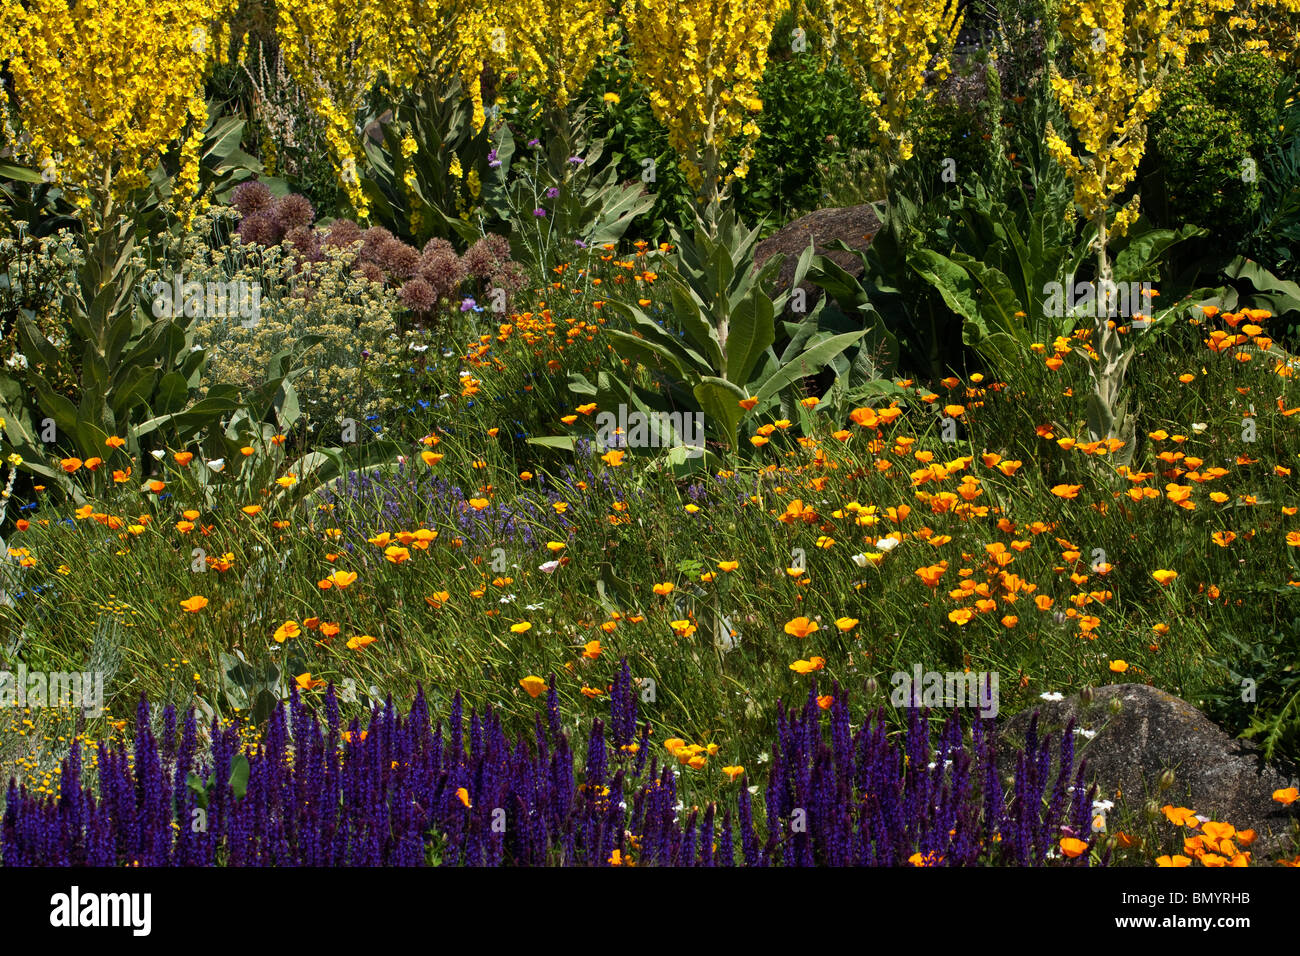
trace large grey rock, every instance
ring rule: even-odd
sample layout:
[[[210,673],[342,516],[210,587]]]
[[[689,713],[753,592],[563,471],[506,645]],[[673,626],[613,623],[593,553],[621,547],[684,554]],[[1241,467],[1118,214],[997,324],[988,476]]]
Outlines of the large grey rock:
[[[759,268],[772,256],[779,253],[784,254],[777,287],[785,288],[792,282],[798,258],[808,246],[811,238],[816,253],[825,255],[854,277],[861,277],[863,270],[861,259],[856,253],[831,248],[831,244],[841,240],[854,249],[865,250],[882,225],[871,205],[864,205],[819,209],[788,224],[758,244],[755,250],[755,269]],[[810,313],[823,293],[808,281],[801,285],[805,292],[807,309]],[[791,309],[787,306],[787,320]]]
[[[1272,851],[1289,848],[1286,838],[1295,814],[1272,799],[1273,791],[1297,784],[1264,762],[1255,745],[1229,736],[1192,705],[1158,688],[1128,682],[1094,689],[1091,704],[1085,704],[1078,694],[1058,702],[1045,701],[1007,720],[1000,732],[1004,744],[1021,745],[1033,711],[1039,713],[1039,736],[1050,732],[1056,742],[1068,721],[1074,717],[1077,729],[1095,732],[1095,736],[1076,735],[1075,762],[1087,759],[1086,779],[1099,785],[1098,799],[1109,799],[1139,813],[1148,800],[1185,807],[1243,829],[1254,829],[1258,836],[1251,852],[1262,862]],[[1167,769],[1174,771],[1174,786],[1161,792],[1158,781]],[[1009,747],[998,747],[1004,756]]]

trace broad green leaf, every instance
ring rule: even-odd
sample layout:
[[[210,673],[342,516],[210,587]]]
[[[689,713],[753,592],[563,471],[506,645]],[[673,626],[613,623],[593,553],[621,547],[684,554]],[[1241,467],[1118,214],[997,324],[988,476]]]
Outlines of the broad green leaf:
[[[746,397],[745,392],[732,382],[716,377],[704,377],[695,387],[693,393],[706,417],[715,423],[715,430],[733,451],[737,448],[737,427],[745,412],[738,402]]]
[[[829,363],[830,359],[862,338],[866,330],[862,330],[832,337],[810,348],[783,366],[762,383],[755,396],[761,402],[774,396],[797,379],[814,376]]]

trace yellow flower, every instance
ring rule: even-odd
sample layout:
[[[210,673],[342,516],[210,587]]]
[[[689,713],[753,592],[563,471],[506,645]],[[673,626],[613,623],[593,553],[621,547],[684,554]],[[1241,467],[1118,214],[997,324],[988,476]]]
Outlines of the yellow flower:
[[[547,689],[547,683],[540,677],[529,675],[519,681],[520,686],[528,693],[530,697],[535,698]]]
[[[804,638],[820,629],[819,625],[815,622],[804,616],[800,616],[795,618],[787,623],[784,628],[786,634],[800,638]]]
[[[273,635],[274,639],[277,643],[284,643],[285,640],[291,638],[297,638],[301,632],[299,624],[293,620],[287,620],[277,628]]]
[[[825,664],[825,660],[820,657],[813,657],[809,660],[798,660],[791,664],[788,668],[799,674],[804,675],[824,668]]]
[[[356,580],[358,576],[356,572],[343,571],[334,571],[321,582],[322,589],[328,589],[328,587],[334,587],[340,589],[344,589],[352,585]]]
[[[756,94],[766,63],[767,51],[781,6],[758,0],[633,0],[622,7],[634,70],[646,87],[651,108],[666,129],[687,180],[704,206],[712,204],[733,177],[742,177],[753,154],[752,140],[760,133],[749,115],[763,106]],[[722,157],[734,143],[736,160],[730,171],[725,166]]]

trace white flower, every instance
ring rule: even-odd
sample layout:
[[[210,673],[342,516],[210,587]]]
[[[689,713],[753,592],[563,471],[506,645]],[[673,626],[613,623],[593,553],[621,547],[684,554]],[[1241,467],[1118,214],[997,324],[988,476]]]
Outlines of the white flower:
[[[411,344],[410,347],[412,351],[419,353],[423,353],[428,350],[429,346],[427,345],[419,345]]]
[[[533,603],[525,606],[525,610],[530,611],[535,611],[543,609],[544,605],[541,603]]]
[[[1058,702],[1064,699],[1064,694],[1057,692],[1046,692],[1041,694],[1040,693],[1040,698],[1046,701],[1053,702]]]
[[[514,602],[516,598],[516,595],[512,593],[506,595],[499,600],[499,604],[509,604]]]
[[[900,539],[890,536],[877,541],[875,546],[878,550],[886,552],[892,551],[900,543]]]
[[[1074,732],[1079,735],[1089,740],[1093,739],[1097,735],[1097,731],[1080,728],[1076,728]]]
[[[160,461],[164,459],[166,454],[165,450],[156,449],[151,452],[151,454],[156,460]]]
[[[459,371],[459,377],[463,379],[470,377],[470,372],[466,370]]]
[[[1207,430],[1208,424],[1199,422],[1191,424],[1191,430],[1195,433],[1199,434]]]
[[[551,560],[539,565],[538,570],[548,574],[552,573],[560,564],[558,560]]]
[[[1109,800],[1100,800],[1096,801],[1093,801],[1092,807],[1095,812],[1105,812],[1113,809],[1114,803]]]
[[[207,466],[214,472],[221,472],[225,466],[225,459],[215,459],[206,462]]]
[[[862,553],[851,556],[851,560],[859,567],[866,567],[869,562],[866,555]]]

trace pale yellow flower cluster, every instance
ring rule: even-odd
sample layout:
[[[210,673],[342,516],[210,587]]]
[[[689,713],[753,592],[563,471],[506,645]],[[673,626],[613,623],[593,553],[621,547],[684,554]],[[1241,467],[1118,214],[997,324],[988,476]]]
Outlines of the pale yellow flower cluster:
[[[964,19],[956,0],[826,0],[822,3],[806,5],[822,20],[830,38],[821,51],[826,62],[836,57],[848,72],[864,104],[871,108],[875,125],[872,135],[877,145],[892,149],[900,160],[911,159],[913,148],[909,120],[917,105],[933,96],[933,87],[926,87],[926,69],[934,69],[940,82],[950,74],[950,56]]]
[[[689,184],[698,191],[706,209],[715,204],[725,185],[735,178],[745,178],[759,129],[754,119],[763,106],[756,93],[766,65],[767,51],[780,6],[768,0],[630,0],[623,9],[638,79],[647,87],[653,112],[667,130],[670,144],[678,155]],[[740,138],[744,142],[734,169],[722,170],[721,155],[728,144]]]
[[[1062,136],[1049,126],[1046,143],[1050,155],[1064,166],[1075,186],[1075,201],[1089,220],[1103,226],[1113,200],[1132,182],[1145,148],[1146,121],[1160,103],[1160,84],[1168,68],[1183,65],[1194,26],[1190,0],[1060,0],[1060,29],[1072,44],[1073,75],[1065,78],[1053,65],[1050,83],[1079,138],[1081,150],[1077,157]],[[1109,230],[1121,236],[1138,216],[1136,196],[1116,216]]]
[[[34,162],[49,181],[61,183],[84,211],[109,198],[119,199],[144,184],[166,149],[189,130],[182,148],[182,167],[176,187],[178,205],[187,216],[194,211],[186,207],[197,198],[199,149],[207,120],[202,82],[208,67],[224,53],[225,22],[235,0],[78,0],[70,5],[67,0],[0,0],[4,34],[0,39],[0,65],[7,65],[12,77],[17,118],[28,137],[22,158]]]
[[[563,109],[578,91],[595,63],[617,47],[618,22],[606,22],[609,6],[608,0],[513,0],[493,8],[495,22],[491,28],[488,47],[496,64],[504,71],[517,70],[528,89],[557,108]]]
[[[207,348],[208,360],[200,384],[202,393],[219,382],[251,390],[263,383],[273,356],[285,349],[294,352],[294,368],[306,369],[293,380],[305,426],[313,430],[326,429],[348,415],[360,421],[364,415],[388,413],[396,406],[392,382],[379,379],[378,365],[390,370],[400,365],[389,357],[404,353],[404,343],[396,336],[393,315],[397,308],[395,293],[369,282],[347,265],[347,254],[338,249],[327,249],[324,262],[300,263],[283,247],[271,247],[253,252],[229,247],[214,249],[191,236],[186,242],[182,273],[187,281],[202,283],[237,282],[260,289],[260,314],[256,323],[246,324],[241,314],[197,316],[193,321],[194,344]],[[146,288],[172,277],[149,272],[142,283]],[[321,339],[306,349],[299,344],[310,334]]]

